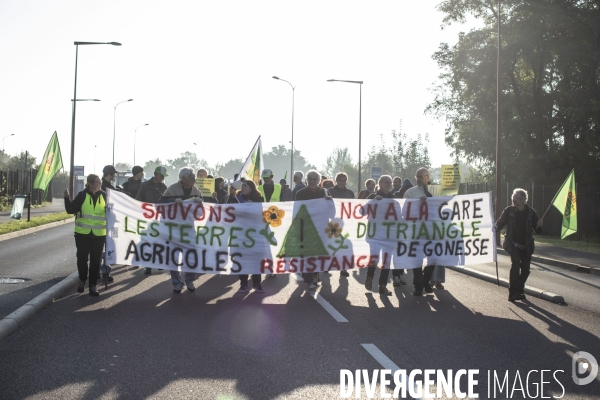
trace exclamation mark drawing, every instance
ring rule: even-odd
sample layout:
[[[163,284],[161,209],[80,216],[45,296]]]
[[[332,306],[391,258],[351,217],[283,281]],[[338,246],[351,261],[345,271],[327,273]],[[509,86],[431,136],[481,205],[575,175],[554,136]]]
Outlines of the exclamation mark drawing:
[[[304,248],[304,220],[302,219],[300,219],[300,248]]]

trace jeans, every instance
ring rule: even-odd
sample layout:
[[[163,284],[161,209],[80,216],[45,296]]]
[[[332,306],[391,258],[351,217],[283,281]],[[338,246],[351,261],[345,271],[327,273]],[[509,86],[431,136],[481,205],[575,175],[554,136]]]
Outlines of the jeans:
[[[105,236],[81,235],[76,234],[75,239],[77,251],[76,253],[77,261],[77,267],[80,280],[85,282],[88,277],[88,259],[89,261],[89,286],[91,287],[96,286],[99,271],[101,262],[102,254],[105,242]]]
[[[526,249],[519,249],[515,248],[511,254],[511,266],[509,278],[509,294],[521,294],[524,290],[525,283],[530,273],[531,256]]]
[[[179,271],[170,271],[171,277],[172,282],[175,290],[180,290],[183,288],[184,284],[181,279],[181,275],[180,275]],[[197,278],[197,274],[196,273],[186,272],[184,275],[185,284],[192,283]]]

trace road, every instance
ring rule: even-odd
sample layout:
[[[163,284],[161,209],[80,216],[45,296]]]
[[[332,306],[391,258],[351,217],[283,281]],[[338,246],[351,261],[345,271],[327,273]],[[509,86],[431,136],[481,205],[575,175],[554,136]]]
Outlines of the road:
[[[235,276],[202,275],[196,282],[197,291],[174,295],[166,271],[147,276],[141,270],[123,266],[114,268],[115,283],[98,298],[72,293],[51,305],[0,344],[0,391],[2,399],[175,398],[224,399],[315,399],[340,397],[340,370],[381,369],[386,362],[408,371],[419,369],[479,369],[477,392],[480,398],[488,398],[488,370],[503,376],[508,371],[511,389],[518,373],[532,395],[541,378],[538,372],[532,374],[527,385],[526,378],[528,371],[552,370],[561,385],[547,374],[544,396],[560,396],[564,385],[564,399],[598,399],[600,378],[586,386],[576,386],[571,379],[571,355],[578,351],[587,351],[600,360],[600,317],[593,304],[578,298],[577,291],[600,298],[600,277],[567,273],[563,270],[534,271],[530,279],[540,285],[556,282],[568,305],[558,305],[534,298],[514,303],[507,302],[507,289],[452,271],[447,271],[446,290],[419,298],[411,296],[411,285],[395,288],[393,297],[383,297],[364,290],[365,271],[354,271],[348,279],[326,274],[316,300],[306,293],[294,274],[264,279],[265,293],[236,293],[239,285]],[[64,276],[74,270],[72,234],[66,227],[48,229],[57,242],[43,246],[43,238],[28,239],[29,256],[18,260],[35,272],[34,264],[66,264]],[[495,398],[509,398],[506,391]],[[512,398],[523,398],[520,390]],[[0,247],[3,254],[9,247]]]
[[[0,241],[0,278],[23,278],[26,282],[15,284],[0,284],[0,319],[4,317],[62,280],[76,269],[75,256],[75,249],[72,224],[67,224],[40,231],[8,240]]]

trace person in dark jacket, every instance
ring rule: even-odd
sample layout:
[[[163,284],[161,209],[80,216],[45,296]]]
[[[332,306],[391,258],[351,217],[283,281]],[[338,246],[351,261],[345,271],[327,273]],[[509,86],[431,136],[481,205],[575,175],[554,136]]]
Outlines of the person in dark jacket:
[[[373,199],[380,200],[386,198],[398,198],[392,191],[392,179],[390,175],[382,175],[378,182],[379,190],[375,193],[370,194],[366,199]],[[384,265],[380,272],[379,285],[379,293],[385,295],[390,296],[393,294],[386,288],[390,270],[388,265]],[[377,267],[373,265],[368,267],[367,276],[365,283],[365,288],[370,291],[372,288],[372,282]],[[376,243],[371,244],[372,247],[371,254],[378,254],[382,250],[381,246]]]
[[[259,191],[258,191],[254,182],[250,180],[242,179],[241,188],[234,197],[238,203],[245,203],[250,202],[263,203],[264,199]],[[253,288],[257,293],[263,293],[264,290],[261,284],[261,274],[252,274]],[[249,276],[246,274],[241,274],[239,275],[240,286],[239,293],[245,293],[248,289],[248,284],[247,286]]]
[[[224,178],[218,176],[215,180],[215,187],[216,199],[218,203],[222,203],[224,198],[228,195],[227,191],[224,188]]]
[[[94,174],[89,174],[86,180],[85,189],[79,192],[75,198],[71,201],[68,189],[64,191],[65,211],[69,214],[76,214],[75,227],[75,235],[77,266],[80,280],[76,292],[83,293],[88,276],[88,260],[89,262],[89,294],[94,297],[99,295],[96,287],[106,235],[106,193],[101,190],[101,178]]]
[[[134,166],[132,169],[133,176],[128,179],[123,185],[123,192],[127,194],[132,198],[136,198],[139,189],[142,183],[142,178],[144,174],[144,169],[140,166]]]
[[[404,198],[404,195],[406,191],[414,186],[410,179],[406,178],[405,178],[402,183],[402,185],[397,193],[397,197],[400,198]]]
[[[496,222],[495,226],[496,232],[506,226],[506,232],[503,247],[510,255],[511,259],[511,266],[509,280],[509,301],[521,300],[525,300],[524,287],[530,272],[531,257],[534,251],[534,243],[533,232],[542,233],[543,220],[539,218],[535,210],[527,205],[528,195],[526,190],[519,188],[513,190],[512,199],[513,205],[504,209],[500,217]]]
[[[116,188],[112,185],[112,182],[115,178],[117,172],[114,166],[110,165],[106,165],[103,169],[103,174],[101,186],[101,190],[105,192],[107,188],[113,190]]]
[[[136,196],[136,200],[148,203],[157,204],[159,200],[167,188],[163,180],[168,176],[166,168],[163,166],[159,166],[155,168],[154,177],[146,181],[141,184]],[[151,273],[151,268],[145,268],[145,274],[150,275]]]

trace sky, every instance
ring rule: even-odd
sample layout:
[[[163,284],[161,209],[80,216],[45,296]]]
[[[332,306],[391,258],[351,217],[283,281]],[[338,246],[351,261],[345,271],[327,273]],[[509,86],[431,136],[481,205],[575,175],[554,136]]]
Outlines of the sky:
[[[142,165],[150,159],[170,160],[189,150],[213,165],[237,158],[245,158],[259,135],[266,150],[279,145],[290,146],[292,130],[292,87],[285,82],[272,79],[275,75],[294,84],[294,147],[319,168],[336,147],[348,147],[355,161],[358,157],[359,84],[326,82],[330,79],[362,81],[362,160],[372,147],[381,144],[381,134],[389,145],[392,131],[401,128],[412,139],[428,133],[430,138],[429,152],[433,167],[453,162],[444,140],[445,123],[423,113],[433,98],[432,88],[440,71],[432,56],[441,42],[456,43],[459,32],[468,28],[457,24],[441,29],[443,15],[435,9],[440,0],[352,1],[122,1],[0,0],[0,135],[10,156],[26,150],[40,161],[53,132],[57,131],[66,171],[69,167],[76,49],[73,41],[120,42],[123,46],[99,45],[78,46],[77,99],[101,99],[97,102],[78,101],[76,109],[75,165],[84,165],[86,174],[101,172],[103,166],[112,163],[114,131],[115,162],[135,163]]]

